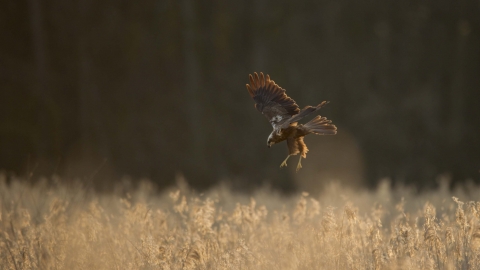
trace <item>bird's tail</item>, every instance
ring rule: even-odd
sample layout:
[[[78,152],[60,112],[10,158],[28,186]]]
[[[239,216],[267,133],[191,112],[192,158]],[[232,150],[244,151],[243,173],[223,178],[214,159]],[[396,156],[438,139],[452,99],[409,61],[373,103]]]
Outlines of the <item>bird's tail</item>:
[[[308,132],[313,133],[319,135],[334,135],[337,133],[337,129],[335,125],[331,124],[331,120],[329,120],[325,117],[317,116],[316,117],[304,125],[304,127]]]
[[[288,127],[290,124],[298,121],[310,114],[320,109],[329,103],[329,101],[324,101],[322,102],[316,106],[307,106],[301,110],[300,111],[299,113],[293,116],[284,123],[282,124],[282,128]]]

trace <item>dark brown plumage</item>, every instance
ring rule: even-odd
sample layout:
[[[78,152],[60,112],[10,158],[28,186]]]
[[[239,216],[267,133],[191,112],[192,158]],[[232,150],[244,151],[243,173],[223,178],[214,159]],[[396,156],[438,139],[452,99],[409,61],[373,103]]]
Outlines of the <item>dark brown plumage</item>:
[[[300,154],[300,158],[297,167],[297,172],[301,167],[301,157],[306,158],[306,154],[308,149],[302,138],[308,134],[327,135],[335,135],[337,132],[336,126],[324,117],[317,116],[305,125],[296,123],[309,114],[318,110],[329,102],[325,100],[316,106],[306,106],[301,111],[295,101],[286,95],[286,91],[276,84],[267,74],[266,76],[260,71],[260,76],[255,72],[253,76],[249,75],[250,84],[246,85],[248,92],[255,102],[255,108],[265,116],[271,124],[273,128],[272,132],[269,136],[267,142],[268,147],[287,139],[289,154],[279,167],[287,166],[286,162],[290,156]]]

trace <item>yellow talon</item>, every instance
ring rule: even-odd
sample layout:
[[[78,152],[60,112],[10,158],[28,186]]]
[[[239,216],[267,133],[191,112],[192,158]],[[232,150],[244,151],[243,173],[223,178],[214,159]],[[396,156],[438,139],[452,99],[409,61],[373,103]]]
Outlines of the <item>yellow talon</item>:
[[[286,159],[281,163],[280,168],[288,165],[286,164],[288,163],[286,163],[288,159],[290,156],[289,154]]]
[[[297,173],[301,167],[302,168],[301,162],[302,156],[300,156],[298,164],[296,170]]]

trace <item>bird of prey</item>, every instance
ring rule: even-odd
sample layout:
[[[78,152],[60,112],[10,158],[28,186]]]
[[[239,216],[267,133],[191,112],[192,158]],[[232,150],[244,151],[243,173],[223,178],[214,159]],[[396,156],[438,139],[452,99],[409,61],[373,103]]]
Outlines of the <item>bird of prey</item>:
[[[309,134],[326,135],[334,135],[338,132],[335,125],[331,124],[331,121],[318,115],[306,124],[299,124],[297,122],[309,114],[318,110],[330,102],[324,101],[316,106],[307,106],[300,110],[295,101],[286,95],[286,91],[276,84],[267,74],[265,77],[261,71],[259,76],[255,71],[254,76],[249,75],[250,84],[245,84],[250,95],[255,100],[255,108],[265,116],[271,124],[273,129],[267,140],[267,145],[270,149],[272,145],[286,140],[289,153],[285,160],[281,163],[280,167],[287,166],[287,161],[290,156],[300,154],[296,170],[297,172],[301,167],[301,159],[306,157],[308,149],[303,140],[304,136]]]

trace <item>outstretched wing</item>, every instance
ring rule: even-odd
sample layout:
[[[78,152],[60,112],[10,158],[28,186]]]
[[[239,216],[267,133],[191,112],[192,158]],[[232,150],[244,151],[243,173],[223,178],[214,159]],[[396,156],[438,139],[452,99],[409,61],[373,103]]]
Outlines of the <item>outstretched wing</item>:
[[[255,72],[253,76],[249,74],[250,84],[246,85],[248,92],[255,102],[255,108],[267,117],[274,129],[289,119],[294,115],[298,114],[300,110],[298,106],[293,99],[292,99],[285,94],[286,91],[279,86],[272,80],[271,81],[269,75],[264,76],[264,74],[260,71],[260,76]]]

